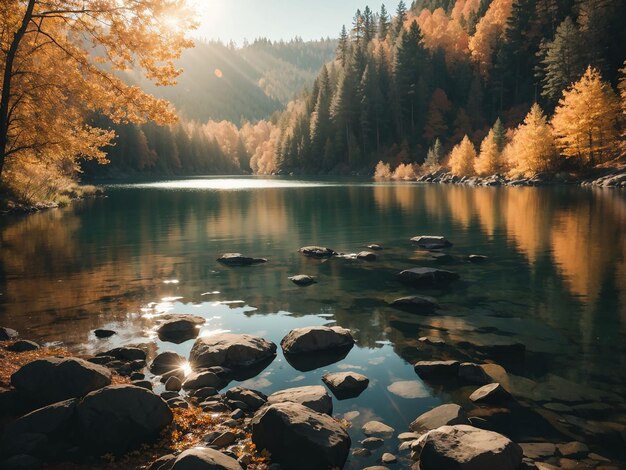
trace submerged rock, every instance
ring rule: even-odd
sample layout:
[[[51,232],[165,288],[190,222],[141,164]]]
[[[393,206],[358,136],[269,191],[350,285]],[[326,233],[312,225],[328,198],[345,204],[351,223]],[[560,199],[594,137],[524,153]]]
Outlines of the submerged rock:
[[[402,297],[394,300],[389,304],[394,308],[408,312],[423,315],[431,315],[438,306],[436,300],[430,297],[422,296],[408,296],[406,297]]]
[[[439,249],[451,247],[452,245],[444,236],[438,236],[422,235],[411,238],[411,242],[422,248],[429,249]]]
[[[314,386],[306,386],[291,388],[275,392],[267,398],[267,404],[272,404],[289,402],[299,404],[307,407],[319,413],[332,415],[333,406],[332,399],[324,387],[320,385]]]
[[[25,365],[11,376],[11,383],[19,393],[34,403],[45,405],[76,397],[81,397],[93,391],[111,384],[111,373],[107,368],[76,358],[68,358],[50,357],[36,360]]]
[[[6,349],[13,352],[23,352],[36,350],[40,348],[39,344],[35,342],[27,340],[19,340],[7,347]]]
[[[96,329],[95,331],[94,329],[94,334],[96,337],[101,339],[108,338],[116,334],[116,332],[112,330],[106,329]]]
[[[218,258],[217,261],[225,265],[230,266],[247,266],[251,265],[256,264],[266,263],[268,260],[264,258],[255,258],[244,256],[239,253],[225,253]]]
[[[299,249],[299,252],[306,256],[316,258],[328,258],[333,256],[338,253],[329,248],[318,246],[306,246]]]
[[[441,287],[447,285],[454,281],[459,279],[459,274],[450,271],[433,268],[422,267],[405,270],[396,275],[397,279],[404,284],[414,287],[421,288]]]
[[[342,468],[347,459],[351,441],[347,432],[339,423],[327,415],[316,412],[302,405],[295,403],[277,403],[262,409],[255,415],[251,422],[252,428],[252,440],[259,451],[266,449],[271,454],[273,462],[280,463],[285,469],[314,470],[328,469],[336,467]]]
[[[489,258],[486,256],[482,255],[470,254],[468,257],[468,261],[469,261],[473,263],[480,263],[484,262]]]
[[[157,330],[159,338],[163,341],[168,341],[176,343],[181,343],[198,336],[200,326],[206,322],[205,318],[193,315],[177,315],[169,315],[166,320]]]
[[[445,404],[436,407],[428,412],[424,413],[414,420],[409,426],[412,431],[419,433],[423,433],[446,425],[469,424],[466,414],[458,404]]]
[[[242,470],[241,464],[234,459],[217,450],[205,447],[195,447],[184,451],[176,457],[171,467],[166,467],[172,470]]]
[[[288,279],[298,286],[308,286],[317,283],[316,279],[313,277],[308,275],[300,274],[301,275],[297,275],[289,277]]]
[[[172,422],[173,416],[171,410],[163,399],[146,389],[130,385],[117,385],[106,387],[87,395],[77,406],[76,410],[84,446],[97,455],[109,453],[120,455],[142,444],[151,442],[157,438],[162,430]]]
[[[353,398],[361,394],[367,387],[369,383],[369,379],[364,375],[352,372],[337,372],[335,373],[328,373],[322,376],[322,380],[331,390],[336,397],[340,400],[351,398]]]
[[[224,333],[197,339],[191,350],[189,360],[193,368],[206,368],[214,366],[220,366],[235,369],[245,368],[254,366],[267,360],[271,360],[276,355],[276,345],[260,337],[243,334]]]
[[[158,354],[154,359],[150,365],[150,371],[157,375],[165,374],[165,373],[181,369],[186,361],[184,357],[173,351],[166,351]]]
[[[419,455],[420,470],[467,470],[484,469],[517,470],[522,463],[522,448],[501,434],[465,425],[457,425],[455,426],[444,426],[429,432],[424,438],[423,446]]]
[[[367,248],[374,251],[379,251],[383,250],[383,246],[379,244],[373,243],[375,244],[371,244],[367,245]]]
[[[322,351],[344,348],[351,348],[354,344],[354,340],[351,334],[350,330],[336,326],[332,327],[321,326],[311,327],[297,328],[290,331],[281,341],[281,346],[285,354],[304,354]]]
[[[414,369],[419,376],[423,379],[432,380],[445,380],[456,379],[458,376],[458,372],[460,363],[457,361],[449,360],[447,361],[419,361],[414,365]]]
[[[369,261],[374,261],[377,259],[377,255],[375,253],[368,251],[362,251],[358,253],[357,252],[356,258],[360,260]]]

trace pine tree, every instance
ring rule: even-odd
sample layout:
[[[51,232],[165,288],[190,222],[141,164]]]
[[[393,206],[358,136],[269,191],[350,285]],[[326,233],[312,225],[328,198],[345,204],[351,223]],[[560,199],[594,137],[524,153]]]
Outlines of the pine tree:
[[[552,171],[555,167],[555,162],[556,149],[552,130],[548,123],[547,119],[539,105],[534,103],[523,122],[517,129],[509,145],[504,150],[508,164],[512,167],[512,173],[532,176],[541,172]]]
[[[406,5],[403,0],[400,0],[396,9],[396,15],[394,19],[393,34],[393,39],[398,38],[404,27],[404,24],[407,18],[407,12]]]
[[[389,32],[391,23],[387,10],[384,4],[381,7],[379,15],[378,36],[380,40],[384,40],[387,36]]]
[[[615,154],[619,139],[618,132],[619,107],[617,98],[610,85],[603,81],[598,70],[588,67],[582,78],[565,91],[555,111],[552,121],[557,144],[562,155],[568,158],[573,158],[582,163],[592,165],[607,160]]]
[[[562,91],[568,87],[582,75],[583,71],[582,43],[579,31],[571,18],[567,17],[558,27],[553,41],[541,45],[539,53],[541,64],[538,71],[538,76],[541,80],[542,86],[541,94],[548,102],[552,106],[556,104],[561,95]]]
[[[311,123],[310,136],[312,156],[315,162],[318,162],[324,151],[326,141],[329,136],[331,129],[330,110],[331,96],[330,83],[327,66],[323,66],[318,85],[319,89],[314,111],[311,117]]]
[[[498,152],[502,152],[506,144],[506,130],[502,124],[500,118],[497,118],[492,129],[493,131],[495,143],[497,148]]]
[[[353,19],[352,36],[355,42],[359,45],[365,34],[364,22],[364,18],[359,8],[357,10]]]
[[[461,176],[471,176],[475,174],[474,168],[476,157],[476,151],[474,146],[467,135],[465,135],[462,141],[454,147],[450,155],[450,160],[449,162],[451,171],[454,175]]]
[[[347,61],[349,56],[349,47],[350,49],[349,37],[345,25],[343,25],[338,42],[337,51],[337,58],[340,62],[343,67],[345,67]]]
[[[439,137],[435,141],[434,145],[429,148],[426,159],[423,166],[430,171],[432,171],[439,168],[442,154],[442,148],[441,143]]]
[[[429,105],[423,137],[426,142],[430,143],[436,138],[446,137],[448,131],[447,116],[452,107],[452,103],[449,100],[445,92],[442,89],[438,88],[433,92]]]
[[[367,5],[363,11],[363,25],[364,33],[363,37],[365,45],[369,44],[369,43],[376,35],[376,23],[371,9]]]

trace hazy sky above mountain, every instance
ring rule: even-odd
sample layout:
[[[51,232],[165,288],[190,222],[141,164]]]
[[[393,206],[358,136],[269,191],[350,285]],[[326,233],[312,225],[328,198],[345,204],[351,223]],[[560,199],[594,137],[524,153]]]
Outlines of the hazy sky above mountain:
[[[343,24],[349,26],[357,8],[363,9],[367,3],[361,0],[197,0],[192,0],[200,16],[200,27],[194,34],[197,38],[220,39],[225,42],[232,40],[241,45],[245,37],[250,41],[258,37],[266,37],[272,40],[289,39],[299,36],[306,40],[328,37],[334,38],[338,36]],[[390,14],[394,12],[399,0],[384,1]],[[370,8],[377,13],[380,9],[382,2],[369,3]]]

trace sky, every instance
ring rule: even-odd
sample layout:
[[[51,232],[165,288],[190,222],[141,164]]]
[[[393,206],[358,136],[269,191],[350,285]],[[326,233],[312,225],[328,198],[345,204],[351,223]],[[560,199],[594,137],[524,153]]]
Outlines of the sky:
[[[191,0],[200,16],[200,26],[194,33],[195,37],[208,40],[217,39],[227,42],[232,39],[240,46],[246,38],[251,41],[258,37],[266,37],[272,40],[288,40],[296,36],[309,40],[328,37],[337,38],[343,24],[349,27],[357,8],[363,9],[367,4],[375,12],[380,10],[382,0],[370,3],[364,0]],[[390,14],[394,12],[399,0],[383,1]]]

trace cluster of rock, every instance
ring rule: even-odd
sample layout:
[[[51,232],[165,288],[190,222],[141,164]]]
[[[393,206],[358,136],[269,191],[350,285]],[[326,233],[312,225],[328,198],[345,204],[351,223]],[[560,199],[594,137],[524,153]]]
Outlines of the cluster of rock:
[[[626,187],[626,165],[619,168],[609,169],[601,176],[586,180],[581,183],[582,186],[610,187],[621,188]]]

